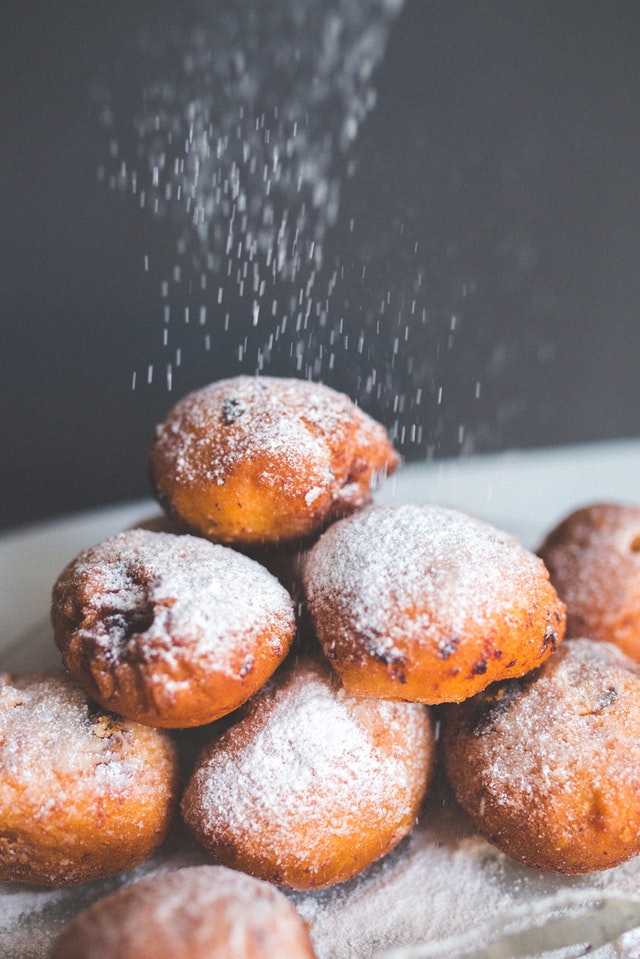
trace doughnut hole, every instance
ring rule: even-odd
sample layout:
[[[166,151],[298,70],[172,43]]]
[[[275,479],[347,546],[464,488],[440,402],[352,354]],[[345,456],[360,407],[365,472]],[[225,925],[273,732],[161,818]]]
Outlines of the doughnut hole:
[[[296,889],[323,888],[349,879],[388,852],[413,829],[433,767],[434,738],[429,711],[423,706],[351,696],[342,689],[327,664],[305,659],[285,667],[244,709],[242,718],[202,751],[181,803],[184,820],[199,840],[220,862],[280,885]]]
[[[239,376],[212,384],[181,399],[158,428],[150,454],[151,481],[158,500],[171,518],[187,524],[191,530],[218,543],[256,544],[312,537],[337,517],[347,515],[367,503],[378,480],[398,467],[399,459],[384,428],[360,410],[349,398],[323,385],[302,380]]]
[[[443,751],[447,772],[458,800],[482,835],[516,861],[549,873],[584,874],[607,869],[640,854],[640,667],[611,644],[580,638],[566,640],[556,654],[532,674],[519,680],[497,684],[465,703],[445,707],[442,713]]]
[[[640,507],[615,503],[597,503],[572,512],[550,531],[538,551],[550,572],[551,580],[567,607],[567,635],[575,637],[583,636],[614,643],[635,660],[640,662]]]
[[[303,582],[308,609],[324,654],[338,672],[346,689],[353,693],[431,704],[462,701],[499,679],[526,674],[553,653],[565,634],[565,612],[542,561],[510,536],[477,519],[444,507],[409,505],[369,508],[334,524],[320,538],[304,559]]]
[[[291,903],[274,887],[248,876],[221,867],[204,865],[184,868],[130,885],[97,901],[73,920],[56,939],[49,959],[275,959],[313,959],[314,953],[306,926]]]
[[[89,700],[70,678],[53,673],[36,673],[17,676],[0,673],[0,880],[56,886],[81,883],[132,868],[147,858],[164,839],[174,815],[178,797],[179,773],[176,749],[166,733],[107,714]]]
[[[105,707],[136,721],[159,727],[180,728],[207,724],[235,710],[268,680],[290,649],[296,629],[293,601],[283,585],[259,563],[229,548],[190,536],[136,529],[115,536],[83,552],[63,570],[54,587],[52,605],[54,635],[65,666],[90,696]]]

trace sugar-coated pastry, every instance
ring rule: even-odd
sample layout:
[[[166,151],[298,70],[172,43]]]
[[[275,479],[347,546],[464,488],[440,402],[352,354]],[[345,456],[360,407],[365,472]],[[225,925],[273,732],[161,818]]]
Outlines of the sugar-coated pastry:
[[[564,609],[554,590],[542,561],[505,533],[460,512],[437,506],[406,505],[370,508],[330,526],[306,558],[303,576],[308,608],[324,652],[342,678],[345,688],[356,693],[434,704],[465,699],[499,678],[524,674],[544,661],[562,640],[565,626]]]
[[[97,901],[71,921],[55,941],[49,959],[313,959],[314,953],[307,928],[290,901],[274,886],[244,874],[218,866],[203,865],[185,868],[159,875],[121,889]]]
[[[150,455],[151,477],[158,500],[169,513],[196,532],[215,541],[229,543],[256,543],[308,538],[337,517],[351,513],[371,500],[370,489],[380,475],[391,473],[400,462],[384,428],[360,410],[348,397],[320,384],[295,379],[241,376],[216,382],[185,397],[175,406],[158,430]]]
[[[2,673],[0,677],[0,880],[50,885],[76,884],[130,869],[146,859],[164,839],[177,806],[179,773],[176,749],[165,732],[118,718],[91,703],[70,678],[53,673],[35,673],[19,676]]]
[[[62,652],[64,665],[92,698],[126,717],[157,726],[178,728],[207,724],[237,708],[265,683],[289,651],[295,632],[293,601],[279,581],[260,564],[230,548],[191,536],[134,529],[117,535],[81,553],[59,576],[53,592],[52,613],[56,642]]]
[[[538,552],[549,569],[552,582],[567,606],[567,636],[586,636],[615,643],[636,661],[640,661],[640,507],[613,503],[598,503],[573,511],[548,534]]]
[[[428,783],[433,760],[434,740],[429,712],[419,704],[395,703],[351,695],[343,690],[327,663],[300,660],[286,665],[243,710],[244,716],[203,750],[182,800],[183,818],[198,839],[221,862],[282,886],[300,889],[325,887],[351,878],[393,848],[413,827]]]
[[[640,853],[640,667],[611,644],[579,638],[565,641],[557,653],[538,670],[523,679],[496,684],[475,698],[444,709],[443,736],[446,767],[457,797],[480,833],[511,857],[529,866],[552,873],[581,874],[607,869]]]

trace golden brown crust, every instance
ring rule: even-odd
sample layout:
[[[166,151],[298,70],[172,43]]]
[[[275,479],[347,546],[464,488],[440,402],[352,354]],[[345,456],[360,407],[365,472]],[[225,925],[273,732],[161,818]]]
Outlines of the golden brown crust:
[[[567,606],[567,636],[585,636],[614,643],[635,660],[640,662],[640,508],[623,504],[599,503],[574,511],[550,532],[538,551],[549,570],[554,585]]]
[[[556,654],[531,676],[497,685],[465,703],[443,709],[443,739],[446,768],[459,802],[470,816],[479,832],[505,853],[528,866],[554,873],[578,874],[607,869],[640,853],[640,668],[613,645],[584,639],[566,640]]]
[[[92,705],[69,678],[51,673],[36,673],[18,677],[0,673],[0,880],[52,885],[75,884],[130,869],[147,858],[164,839],[176,808],[179,772],[176,750],[166,733],[121,719]]]
[[[548,657],[564,636],[564,608],[551,585],[544,564],[512,538],[477,520],[441,506],[374,507],[339,522],[326,531],[307,556],[303,575],[308,607],[325,654],[337,670],[348,690],[363,694],[432,704],[463,700],[498,679],[525,674]]]
[[[429,714],[423,706],[351,696],[342,689],[327,664],[301,660],[285,668],[245,707],[243,718],[203,750],[182,801],[183,818],[196,836],[219,861],[280,885],[298,889],[319,888],[347,880],[392,849],[413,827],[431,774],[434,742]]]
[[[54,943],[50,959],[276,959],[313,959],[314,953],[306,926],[291,903],[274,887],[251,877],[217,866],[195,866],[160,875],[120,890],[96,902],[69,924]]]
[[[283,586],[263,566],[229,548],[192,537],[140,529],[123,532],[81,553],[61,574],[53,590],[52,617],[56,639],[66,667],[92,698],[110,709],[135,720],[157,726],[177,728],[207,724],[237,708],[264,684],[287,654],[295,634],[294,604]]]
[[[325,386],[301,380],[242,376],[217,382],[185,397],[175,406],[157,432],[150,454],[151,476],[157,498],[170,515],[183,522],[194,531],[214,541],[229,543],[256,543],[307,538],[334,520],[359,508],[370,500],[370,491],[378,476],[393,472],[400,461],[383,427],[358,409],[349,398]]]

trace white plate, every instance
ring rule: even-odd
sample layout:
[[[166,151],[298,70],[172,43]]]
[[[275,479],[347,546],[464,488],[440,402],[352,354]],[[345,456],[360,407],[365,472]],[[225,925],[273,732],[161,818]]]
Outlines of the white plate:
[[[395,946],[423,942],[433,943],[480,928],[492,916],[520,928],[533,914],[556,915],[569,895],[568,909],[606,893],[640,895],[640,862],[636,860],[610,872],[571,880],[557,879],[516,865],[478,838],[447,795],[432,795],[413,835],[388,857],[351,882],[320,893],[293,895],[301,914],[310,922],[319,959],[370,959]],[[404,467],[377,495],[380,502],[438,502],[473,512],[520,537],[527,546],[534,548],[546,530],[571,508],[598,500],[640,502],[640,442],[624,441],[567,449],[519,453]],[[151,501],[140,501],[65,518],[0,537],[0,667],[7,669],[28,669],[59,663],[48,623],[50,590],[61,569],[80,549],[157,512]],[[170,848],[130,874],[68,890],[47,890],[0,884],[0,955],[6,959],[44,959],[51,938],[68,918],[99,895],[126,881],[204,857],[194,847],[176,849]],[[589,954],[600,957],[638,957],[640,938],[633,932],[612,945]],[[535,935],[531,936],[531,955],[535,955]]]

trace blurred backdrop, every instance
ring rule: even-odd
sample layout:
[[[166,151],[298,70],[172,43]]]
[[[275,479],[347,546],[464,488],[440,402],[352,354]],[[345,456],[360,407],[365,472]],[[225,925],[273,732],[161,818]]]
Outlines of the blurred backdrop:
[[[640,325],[640,24],[637,3],[618,0],[428,0],[311,0],[107,3],[67,0],[43,7],[10,1],[0,39],[2,133],[0,211],[2,254],[0,262],[2,458],[1,528],[147,494],[146,454],[156,424],[181,395],[216,378],[241,372],[315,377],[347,392],[387,425],[408,460],[639,435],[636,389]]]

